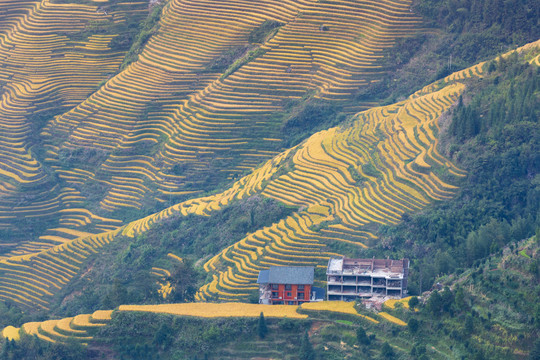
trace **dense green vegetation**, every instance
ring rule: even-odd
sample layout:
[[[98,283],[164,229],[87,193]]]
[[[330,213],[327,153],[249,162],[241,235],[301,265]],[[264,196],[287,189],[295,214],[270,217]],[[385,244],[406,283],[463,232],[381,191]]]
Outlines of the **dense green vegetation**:
[[[357,98],[379,100],[387,97],[386,103],[392,103],[405,97],[416,90],[458,70],[491,58],[512,48],[537,40],[540,35],[540,12],[537,0],[491,0],[487,1],[475,0],[416,0],[412,9],[422,16],[429,31],[421,32],[410,38],[400,39],[393,48],[389,49],[383,63],[389,71],[388,76],[382,81],[359,91]]]
[[[216,72],[220,72],[223,74],[220,78],[225,78],[247,63],[264,54],[264,50],[258,48],[254,48],[253,45],[262,44],[276,33],[283,24],[279,22],[270,20],[266,20],[260,25],[251,31],[247,38],[250,45],[240,45],[231,47],[227,50],[222,52],[219,56],[206,66],[206,71]]]
[[[103,329],[99,337],[105,339],[105,343],[114,349],[119,359],[202,359],[247,358],[264,353],[282,358],[286,354],[293,354],[298,347],[295,343],[294,328],[309,326],[309,322],[295,322],[293,329],[288,329],[275,320],[266,320],[269,328],[267,336],[263,339],[259,338],[256,331],[258,319],[254,318],[210,319],[202,319],[140,313],[119,313],[114,316],[111,325]]]
[[[473,65],[481,61],[490,59],[507,50],[538,39],[540,35],[540,11],[536,0],[493,0],[489,1],[471,0],[416,0],[412,8],[417,13],[422,16],[428,31],[420,31],[411,37],[398,39],[395,46],[386,50],[385,58],[380,61],[387,72],[386,76],[380,81],[359,89],[352,100],[337,104],[328,104],[324,101],[312,99],[309,95],[299,103],[291,102],[281,118],[286,146],[293,146],[315,132],[335,125],[346,118],[347,106],[357,105],[359,101],[371,101],[388,104],[401,100],[420,88],[456,71]]]
[[[282,115],[282,132],[285,139],[285,143],[290,147],[295,145],[300,142],[311,134],[335,125],[346,119],[346,114],[342,112],[342,106],[332,102],[313,98],[312,94],[308,94],[305,98],[300,101],[290,101],[286,107],[286,111]]]
[[[284,24],[277,21],[269,20],[265,20],[262,24],[250,32],[249,37],[248,35],[248,40],[250,44],[257,43],[262,43],[272,36],[277,32],[278,28],[284,25]]]
[[[462,357],[474,359],[504,359],[520,357],[520,352],[534,349],[538,344],[538,337],[540,330],[540,309],[537,300],[540,295],[539,276],[539,256],[540,242],[537,237],[504,248],[501,254],[493,256],[463,272],[459,272],[439,279],[442,285],[446,284],[452,286],[452,290],[447,286],[441,291],[435,290],[424,305],[420,307],[421,311],[409,319],[409,330],[411,330],[411,321],[414,317],[418,323],[414,338],[424,344],[435,340],[437,336],[445,337],[456,358]],[[531,254],[535,259],[524,257],[521,252]],[[535,359],[533,352],[528,358]]]
[[[438,274],[450,273],[465,266],[475,265],[477,261],[499,252],[506,245],[531,236],[540,225],[540,189],[539,185],[540,153],[540,135],[538,131],[538,120],[540,113],[540,98],[538,90],[540,83],[540,73],[537,67],[526,65],[515,56],[489,64],[492,72],[483,79],[471,81],[463,98],[453,111],[452,119],[447,132],[443,133],[443,141],[450,156],[454,158],[457,164],[469,172],[455,198],[428,208],[420,213],[403,217],[403,222],[394,227],[385,227],[380,230],[384,246],[374,251],[379,254],[392,252],[396,255],[414,259],[410,286],[411,292],[418,293],[429,288]],[[415,244],[412,248],[407,244]]]
[[[19,341],[8,341],[4,339],[0,352],[0,359],[5,360],[37,359],[44,360],[76,360],[90,358],[91,351],[90,351],[75,341],[67,344],[55,344],[43,341],[34,336],[23,335]]]

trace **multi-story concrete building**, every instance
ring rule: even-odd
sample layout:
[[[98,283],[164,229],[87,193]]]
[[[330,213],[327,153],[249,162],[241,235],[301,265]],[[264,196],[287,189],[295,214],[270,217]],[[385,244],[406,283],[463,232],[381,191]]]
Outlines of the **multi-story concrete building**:
[[[388,296],[398,298],[404,297],[407,291],[407,280],[409,269],[409,259],[398,260],[382,259],[361,259],[333,258],[329,260],[327,271],[327,300],[341,300],[350,301],[360,298],[365,298],[375,296]]]

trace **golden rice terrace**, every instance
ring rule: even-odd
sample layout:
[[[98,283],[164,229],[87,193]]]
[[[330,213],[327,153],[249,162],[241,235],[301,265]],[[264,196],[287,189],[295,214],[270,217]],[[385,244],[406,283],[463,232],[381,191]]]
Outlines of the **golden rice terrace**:
[[[356,89],[377,80],[384,71],[378,63],[384,49],[391,47],[396,39],[413,33],[419,21],[409,10],[410,1],[357,2],[345,1],[318,2],[314,1],[166,1],[161,17],[135,61],[119,71],[127,50],[117,51],[126,21],[148,14],[147,3],[124,1],[88,1],[83,4],[53,1],[0,1],[2,41],[0,45],[0,122],[2,137],[0,144],[0,228],[12,238],[4,243],[6,257],[36,253],[82,236],[119,228],[130,211],[140,214],[181,201],[239,176],[282,150],[281,121],[273,115],[283,110],[285,102],[309,95],[335,102],[344,101]],[[281,25],[259,43],[249,43],[249,34],[269,20]],[[216,66],[226,54],[236,51],[239,64],[223,68]],[[26,224],[39,224],[31,234],[26,230]]]
[[[316,133],[291,149],[284,146],[283,117],[292,102],[315,99],[333,104],[349,103],[356,91],[381,79],[385,72],[380,59],[399,40],[420,31],[420,20],[411,10],[412,0],[365,1],[265,0],[257,1],[165,0],[154,11],[144,1],[110,0],[69,1],[65,0],[0,1],[0,299],[26,309],[48,309],[52,298],[86,269],[86,260],[108,250],[107,245],[120,237],[134,237],[170,216],[209,216],[234,201],[257,194],[300,209],[274,224],[253,232],[214,253],[202,265],[211,279],[197,291],[196,300],[243,301],[254,288],[258,272],[273,265],[324,265],[331,256],[343,255],[332,248],[341,243],[368,248],[375,241],[374,226],[398,223],[404,213],[416,212],[432,202],[448,199],[456,193],[456,180],[466,174],[438,152],[439,118],[454,105],[466,86],[460,80],[483,76],[484,63],[456,73],[413,94],[405,100],[384,107],[360,102],[348,107],[351,117],[340,125]],[[62,320],[24,324],[23,332],[56,341],[72,335],[85,342],[92,327],[103,325],[108,319],[98,312]],[[136,48],[125,35],[130,28],[153,17],[160,15]],[[159,278],[163,300],[170,292],[170,270],[154,265],[147,281]],[[252,35],[269,24],[274,27],[255,41]],[[175,261],[183,261],[178,255],[168,254]],[[539,64],[537,55],[530,63]]]

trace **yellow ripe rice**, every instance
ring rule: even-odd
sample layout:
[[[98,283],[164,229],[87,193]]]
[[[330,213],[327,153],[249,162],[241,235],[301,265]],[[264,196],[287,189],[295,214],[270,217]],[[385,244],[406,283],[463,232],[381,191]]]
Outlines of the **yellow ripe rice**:
[[[16,328],[12,326],[8,326],[3,329],[2,334],[3,337],[8,339],[9,340],[19,340],[20,338],[20,332],[19,334],[20,328]]]
[[[273,306],[257,304],[235,303],[182,303],[180,304],[144,305],[121,305],[119,308],[120,311],[138,311],[160,313],[164,313],[176,315],[203,317],[211,318],[218,317],[258,317],[262,311],[266,317],[291,318],[307,318],[307,315],[296,313],[296,306],[280,305]]]
[[[401,326],[407,326],[407,323],[406,323],[400,319],[393,316],[385,312],[379,312],[378,315],[382,317],[391,322]]]

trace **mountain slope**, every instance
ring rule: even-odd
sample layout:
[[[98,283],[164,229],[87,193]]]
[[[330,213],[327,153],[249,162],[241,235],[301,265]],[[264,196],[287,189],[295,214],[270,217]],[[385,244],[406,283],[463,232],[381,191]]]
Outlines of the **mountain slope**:
[[[199,290],[198,299],[218,297],[222,299],[245,298],[254,287],[254,280],[259,269],[275,264],[323,264],[335,253],[330,249],[339,242],[363,247],[374,241],[372,225],[396,223],[404,213],[420,209],[435,200],[441,200],[453,195],[457,188],[449,183],[464,174],[436,151],[438,117],[456,101],[464,87],[457,79],[472,76],[481,76],[483,67],[477,66],[456,73],[414,94],[406,101],[360,113],[346,125],[315,134],[302,144],[280,154],[234,184],[230,189],[218,194],[186,201],[110,232],[82,237],[38,254],[15,257],[1,261],[2,298],[31,307],[39,306],[46,307],[54,289],[60,289],[76,275],[84,265],[84,260],[93,254],[102,251],[102,247],[120,236],[132,237],[147,231],[161,221],[172,216],[193,214],[208,215],[235,200],[258,194],[303,207],[299,212],[269,227],[257,231],[227,248],[206,263],[205,270],[214,274],[214,279]],[[519,50],[528,51],[539,44],[533,43]],[[285,191],[282,184],[284,180],[291,184]]]
[[[0,5],[0,29],[1,33],[0,54],[0,235],[4,247],[11,248],[20,240],[37,240],[38,235],[49,235],[32,245],[20,247],[19,253],[27,253],[55,245],[64,240],[73,238],[70,234],[59,231],[42,234],[45,223],[66,226],[79,226],[85,222],[80,217],[103,224],[104,229],[115,224],[114,220],[96,216],[87,210],[73,210],[81,207],[84,199],[79,190],[68,184],[60,182],[43,163],[41,143],[38,133],[48,119],[78,104],[95,91],[99,84],[113,74],[122,62],[127,50],[121,43],[129,25],[141,19],[146,10],[143,4],[121,1],[109,1],[104,11],[101,3],[69,4],[53,1],[24,1],[20,2],[2,1]],[[35,219],[41,219],[42,223],[37,225]]]
[[[80,5],[51,2],[36,2],[36,16],[24,17],[24,21],[38,21],[33,30],[35,44],[24,48],[40,47],[33,61],[40,70],[12,90],[7,84],[3,88],[7,103],[14,104],[4,115],[22,117],[34,105],[39,121],[24,121],[14,129],[13,120],[6,119],[6,147],[17,149],[18,165],[13,165],[15,154],[5,157],[0,178],[4,179],[0,209],[8,256],[34,253],[73,238],[74,233],[97,233],[119,227],[124,220],[132,220],[232,180],[280,151],[283,138],[283,117],[291,103],[306,96],[326,100],[330,103],[343,102],[356,89],[380,78],[384,71],[378,63],[384,49],[392,46],[396,39],[412,34],[420,20],[409,11],[410,1],[364,2],[335,1],[322,3],[313,1],[216,2],[171,0],[165,3],[160,21],[139,34],[141,48],[129,53],[130,62],[115,75],[126,51],[111,53],[106,45],[116,36],[114,25],[141,12],[143,4],[111,1]],[[87,45],[71,42],[59,35],[66,28],[100,33],[90,36]],[[254,40],[252,33],[264,28],[269,21],[279,26],[274,31]],[[69,60],[76,77],[62,76],[55,71]],[[91,91],[101,80],[108,80],[93,94],[83,85],[93,81]],[[39,16],[56,21],[57,27],[49,27]],[[85,59],[78,49],[93,56],[95,60]],[[6,77],[17,71],[7,67]],[[50,66],[53,72],[39,75]],[[32,126],[32,137],[28,138],[28,126]],[[11,3],[4,3],[7,9],[15,9]],[[208,11],[209,7],[221,10],[215,13]],[[93,70],[103,76],[94,77]],[[52,79],[45,84],[44,76]],[[100,51],[106,54],[99,60]]]

